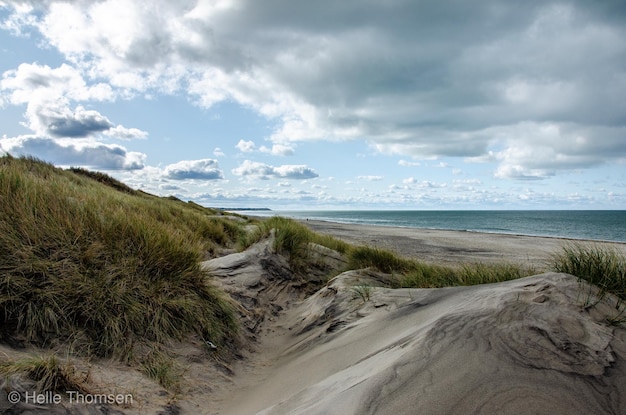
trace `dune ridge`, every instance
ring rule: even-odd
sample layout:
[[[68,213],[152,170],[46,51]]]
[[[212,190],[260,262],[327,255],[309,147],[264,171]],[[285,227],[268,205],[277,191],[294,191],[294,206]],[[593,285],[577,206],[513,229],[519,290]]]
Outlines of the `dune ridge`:
[[[393,289],[382,287],[386,276],[371,270],[352,270],[339,275],[310,297],[289,303],[273,283],[266,287],[278,304],[269,299],[270,308],[278,310],[258,333],[258,347],[228,393],[208,413],[225,414],[314,414],[335,413],[358,414],[494,414],[499,413],[522,414],[622,413],[626,405],[625,329],[609,326],[604,319],[615,311],[607,300],[587,309],[581,302],[581,293],[595,290],[567,274],[547,273],[502,283],[477,286],[434,289]],[[240,266],[234,273],[228,259],[222,258],[205,264],[232,290],[241,290],[243,286],[233,281],[245,274]],[[367,300],[356,294],[355,286],[370,287]],[[252,251],[253,262],[262,262],[263,253],[270,255],[266,245],[265,251]],[[252,286],[258,289],[264,285],[258,272]],[[241,265],[242,254],[234,254]]]

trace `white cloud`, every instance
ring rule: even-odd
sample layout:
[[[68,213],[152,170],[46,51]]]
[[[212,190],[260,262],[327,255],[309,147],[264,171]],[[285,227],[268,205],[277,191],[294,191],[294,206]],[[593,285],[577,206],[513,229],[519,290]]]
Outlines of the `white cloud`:
[[[456,184],[461,184],[478,185],[482,184],[481,180],[477,179],[456,179],[452,182]]]
[[[430,189],[443,188],[447,187],[447,183],[438,183],[426,180],[419,180],[413,177],[410,177],[402,180],[403,184],[405,185],[404,190],[412,187],[416,187],[422,189]]]
[[[166,183],[163,184],[161,184],[157,187],[162,190],[167,192],[176,191],[180,191],[185,189],[177,185]]]
[[[289,156],[294,154],[294,145],[288,144],[282,144],[273,144],[271,148],[263,146],[258,150],[264,153],[268,153],[273,155],[284,156]]]
[[[216,147],[213,152],[214,156],[219,157],[224,157],[225,155],[225,153],[220,149],[222,148]]]
[[[618,160],[626,158],[626,149],[623,145],[623,138],[626,133],[626,127],[585,127],[575,124],[523,122],[512,126],[492,128],[493,132],[498,135],[504,149],[490,153],[486,158],[487,162],[496,160],[499,164],[495,172],[495,177],[521,179],[539,179],[551,177],[562,171],[568,171],[587,168],[600,165],[611,159]]]
[[[223,179],[223,174],[219,167],[217,160],[209,159],[200,159],[198,160],[185,160],[169,165],[165,168],[163,173],[164,177],[174,180],[216,180]]]
[[[80,138],[102,133],[110,137],[127,140],[147,137],[147,133],[135,128],[127,128],[121,125],[115,125],[105,116],[94,110],[78,105],[72,110],[69,105],[73,101],[108,101],[114,99],[115,94],[109,85],[101,83],[88,85],[78,70],[64,63],[57,68],[36,64],[21,64],[18,69],[6,71],[0,83],[0,90],[6,91],[6,100],[15,105],[26,104],[26,126],[39,136]]]
[[[245,153],[254,151],[256,147],[255,143],[253,141],[239,140],[239,141],[235,147],[240,151]]]
[[[357,176],[357,179],[368,181],[380,181],[384,179],[384,177],[383,176],[373,175],[363,175],[361,176]]]
[[[421,165],[421,163],[417,162],[411,162],[403,159],[398,161],[398,165],[408,167],[417,167]]]
[[[45,129],[46,133],[54,137],[85,137],[106,131],[110,131],[114,125],[105,117],[96,111],[88,110],[79,105],[73,112],[66,108],[48,109],[41,109],[38,114],[39,123],[45,125]],[[126,129],[121,128],[120,133],[124,133]]]
[[[36,25],[36,17],[30,14],[33,10],[32,6],[26,3],[11,4],[14,8],[13,13],[10,14],[4,21],[0,22],[0,29],[9,31],[15,36],[21,36],[28,37],[29,33],[23,29]],[[0,1],[0,8],[8,8],[9,4],[3,1]]]
[[[98,111],[77,104],[73,110],[69,105],[75,101],[107,101],[113,99],[115,95],[110,86],[104,83],[88,84],[77,69],[65,64],[55,68],[36,64],[22,64],[15,70],[9,70],[4,73],[0,82],[0,89],[5,95],[5,100],[15,105],[26,105],[24,125],[35,133],[4,140],[15,154],[32,155],[57,164],[84,166],[105,169],[143,169],[146,155],[136,152],[128,152],[124,147],[98,142],[97,137],[107,137],[124,140],[145,138],[147,133],[138,129],[116,125]]]
[[[122,140],[144,139],[148,136],[148,132],[143,131],[136,128],[127,128],[122,125],[118,125],[110,128],[102,133],[110,137],[115,138]]]
[[[239,140],[235,147],[240,151],[244,153],[249,153],[257,151],[273,155],[280,156],[288,156],[294,154],[294,144],[289,144],[275,143],[270,147],[262,146],[257,149],[256,145],[253,141]]]
[[[310,168],[304,165],[289,165],[273,166],[262,163],[245,160],[240,166],[232,170],[232,173],[237,176],[266,180],[273,178],[292,179],[297,180],[310,179],[318,177],[318,174]]]
[[[295,179],[301,180],[304,179],[310,179],[318,177],[318,174],[314,170],[310,168],[305,165],[282,165],[274,168],[275,174],[278,178]]]
[[[4,73],[0,84],[0,88],[9,92],[9,98],[12,104],[26,104],[36,101],[54,101],[62,97],[73,100],[84,100],[106,101],[114,99],[115,95],[111,86],[105,83],[96,83],[89,86],[79,70],[65,63],[57,68],[52,68],[47,65],[21,63],[16,70],[9,70]]]

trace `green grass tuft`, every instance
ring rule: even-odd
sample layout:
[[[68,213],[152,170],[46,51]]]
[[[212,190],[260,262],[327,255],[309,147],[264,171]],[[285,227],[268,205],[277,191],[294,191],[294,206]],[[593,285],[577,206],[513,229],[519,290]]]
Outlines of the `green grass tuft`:
[[[165,351],[155,348],[148,353],[142,360],[141,365],[144,372],[148,377],[156,381],[165,388],[172,391],[180,392],[183,379],[184,371]]]
[[[322,235],[314,232],[304,225],[292,219],[276,216],[257,222],[255,230],[241,236],[239,241],[240,249],[244,249],[266,237],[274,230],[275,234],[274,248],[276,252],[288,256],[290,265],[295,271],[304,271],[309,264],[310,254],[310,243],[314,243],[344,253],[351,249],[349,244],[327,235]]]
[[[513,264],[501,264],[491,265],[478,263],[466,265],[460,268],[429,264],[414,260],[403,258],[388,250],[367,246],[354,246],[327,235],[315,233],[303,224],[291,219],[280,217],[273,217],[257,223],[257,228],[240,239],[240,248],[244,249],[265,237],[274,229],[276,233],[275,249],[279,252],[288,254],[291,259],[291,265],[298,270],[306,267],[309,256],[309,243],[316,243],[335,250],[346,255],[348,262],[347,269],[373,268],[385,273],[394,275],[388,282],[391,287],[422,288],[441,287],[461,285],[472,285],[505,281],[534,274],[534,268]]]
[[[50,391],[65,394],[66,391],[77,391],[83,393],[89,393],[85,386],[89,376],[89,372],[79,373],[73,365],[60,359],[53,355],[47,356],[39,356],[26,358],[15,361],[6,361],[0,362],[0,374],[6,377],[10,377],[16,375],[24,375],[36,383],[36,388],[37,392],[41,393]]]
[[[352,286],[353,298],[356,299],[360,299],[363,303],[368,302],[371,298],[372,288],[370,285],[366,284],[360,284],[362,285],[357,285],[353,287]]]
[[[596,244],[573,243],[563,247],[562,251],[553,255],[552,260],[552,268],[557,272],[561,272],[571,274],[599,287],[602,293],[613,293],[623,301],[626,300],[626,258],[614,249]]]
[[[459,268],[426,263],[403,258],[390,251],[364,246],[366,247],[356,247],[349,251],[349,268],[373,267],[382,272],[395,275],[396,281],[391,283],[392,286],[408,288],[433,288],[463,285],[473,285],[506,281],[530,275],[535,271],[531,268],[513,264],[497,264],[493,265],[478,263],[465,265]]]
[[[416,264],[412,261],[402,258],[390,251],[367,246],[352,247],[348,252],[349,262],[349,268],[357,269],[371,267],[375,268],[382,272],[389,273],[393,273],[397,272],[402,273],[412,270]]]

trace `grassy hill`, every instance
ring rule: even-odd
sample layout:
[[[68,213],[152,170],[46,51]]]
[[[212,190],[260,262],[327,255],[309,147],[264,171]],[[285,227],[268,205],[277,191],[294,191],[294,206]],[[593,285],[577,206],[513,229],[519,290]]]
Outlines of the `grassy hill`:
[[[235,244],[240,235],[240,227],[228,220],[219,218],[219,212],[173,199],[160,198],[133,190],[108,176],[79,169],[63,170],[34,159],[3,156],[0,160],[0,341],[11,344],[32,344],[42,347],[66,346],[76,353],[89,356],[114,356],[130,362],[142,347],[194,335],[218,345],[222,351],[234,348],[238,327],[232,305],[221,292],[212,286],[208,276],[199,268],[199,262],[222,248]]]

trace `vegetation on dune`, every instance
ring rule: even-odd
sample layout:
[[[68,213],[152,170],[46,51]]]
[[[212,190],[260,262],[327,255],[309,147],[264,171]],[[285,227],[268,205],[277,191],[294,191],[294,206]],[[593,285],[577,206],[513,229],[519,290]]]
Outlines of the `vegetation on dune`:
[[[350,249],[348,253],[349,268],[354,269],[373,267],[384,273],[404,273],[408,272],[416,267],[416,262],[400,257],[391,251],[367,246],[358,246]]]
[[[514,264],[469,264],[459,268],[429,264],[414,260],[403,258],[388,250],[367,246],[354,246],[330,236],[313,232],[305,225],[294,220],[282,217],[273,217],[261,222],[256,230],[240,240],[242,250],[266,236],[273,228],[276,237],[274,249],[279,252],[288,254],[292,265],[297,269],[305,270],[310,253],[309,243],[315,243],[333,249],[345,255],[348,263],[347,269],[374,268],[384,273],[394,274],[388,283],[393,287],[416,288],[429,288],[459,285],[472,285],[505,281],[530,275],[534,272],[532,268]]]
[[[466,264],[461,267],[454,267],[432,264],[400,257],[390,251],[368,247],[356,247],[349,251],[349,263],[351,268],[372,267],[382,272],[394,274],[395,278],[391,280],[391,285],[395,287],[410,288],[434,288],[464,285],[473,285],[500,282],[523,277],[530,275],[534,272],[533,268],[515,264],[486,264],[480,263]]]
[[[573,243],[565,246],[561,252],[554,255],[552,259],[554,271],[572,274],[597,286],[603,291],[613,293],[621,299],[626,301],[626,258],[614,249],[596,244]]]
[[[239,239],[240,228],[214,216],[219,212],[188,207],[185,203],[129,191],[103,175],[61,170],[38,160],[5,156],[0,158],[0,317],[2,324],[0,338],[48,347],[65,344],[75,352],[90,356],[115,356],[130,361],[135,360],[136,345],[159,344],[171,339],[181,340],[192,334],[220,345],[222,351],[234,346],[237,331],[237,321],[231,304],[222,293],[211,285],[198,263],[208,254]]]
[[[452,267],[425,263],[400,257],[390,251],[366,246],[350,247],[346,250],[349,260],[349,268],[373,267],[382,272],[394,274],[395,278],[389,281],[393,287],[416,288],[433,288],[464,285],[474,285],[492,283],[521,278],[536,273],[536,269],[530,265],[524,265],[507,263],[491,264],[478,263],[466,264],[460,267]],[[616,295],[620,300],[616,306],[621,315],[626,312],[626,258],[614,249],[601,244],[575,243],[564,247],[562,252],[554,254],[552,258],[551,269],[557,272],[567,273],[578,277],[600,288],[599,300],[603,298],[607,292]]]
[[[317,234],[304,225],[294,220],[278,216],[274,216],[257,223],[256,229],[242,236],[239,242],[242,250],[247,248],[253,244],[268,236],[273,230],[275,235],[274,246],[275,251],[281,254],[288,256],[291,267],[298,271],[305,271],[310,255],[310,248],[309,244],[314,243],[334,250],[341,253],[345,253],[351,248],[349,244],[327,235]]]
[[[496,264],[472,263],[466,264],[459,268],[448,267],[429,264],[416,264],[416,268],[405,275],[401,278],[401,286],[406,287],[435,288],[453,286],[466,286],[501,282],[533,275],[536,270],[530,266],[508,263]]]
[[[46,356],[35,356],[26,358],[11,362],[9,361],[0,361],[0,374],[9,377],[13,375],[24,375],[35,383],[36,390],[40,393],[47,392],[55,392],[63,394],[67,391],[74,391],[82,393],[90,393],[85,384],[89,377],[89,371],[80,372],[70,363],[62,360],[54,355],[51,354]]]

